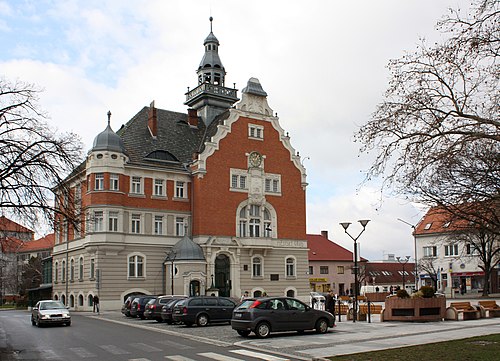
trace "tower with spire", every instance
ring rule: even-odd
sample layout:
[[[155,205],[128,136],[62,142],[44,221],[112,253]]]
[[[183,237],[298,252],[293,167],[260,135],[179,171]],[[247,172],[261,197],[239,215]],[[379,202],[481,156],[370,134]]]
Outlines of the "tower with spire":
[[[212,28],[213,17],[210,17],[210,33],[204,41],[205,52],[197,70],[198,80],[198,86],[191,90],[186,93],[186,100],[185,104],[197,111],[198,116],[200,116],[207,125],[211,123],[214,118],[221,113],[232,106],[238,100],[237,95],[237,89],[233,88],[229,88],[225,86],[225,78],[226,72],[218,54],[219,42],[213,33]]]

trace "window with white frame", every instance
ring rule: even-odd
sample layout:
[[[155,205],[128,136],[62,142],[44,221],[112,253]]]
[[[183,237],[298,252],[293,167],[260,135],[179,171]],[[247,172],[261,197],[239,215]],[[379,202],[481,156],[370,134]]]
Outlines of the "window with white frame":
[[[261,207],[258,205],[250,205],[249,208],[249,236],[252,237],[260,237],[261,235],[260,229],[261,227],[261,212],[260,214]]]
[[[344,271],[344,266],[337,266],[337,273],[340,274],[344,274],[345,270]]]
[[[108,215],[108,231],[113,232],[117,232],[118,230],[118,219],[119,213],[116,211],[110,211]]]
[[[118,191],[119,189],[119,175],[114,173],[110,174],[110,190],[114,191]]]
[[[59,264],[56,260],[54,268],[54,282],[57,283],[59,282]]]
[[[176,236],[184,236],[185,234],[185,221],[183,217],[176,217],[175,226],[176,232]]]
[[[248,124],[248,137],[252,139],[254,139],[263,140],[264,136],[264,127],[260,125],[250,124]]]
[[[266,178],[265,181],[265,192],[268,193],[280,193],[281,189],[280,188],[280,180],[278,177],[275,177],[271,178]]]
[[[320,266],[320,274],[328,274],[329,272],[329,267],[327,266]]]
[[[260,257],[253,257],[252,260],[252,277],[261,277],[263,276],[262,271],[262,258]]]
[[[94,190],[103,190],[104,188],[104,174],[102,173],[96,173],[95,176],[95,183]]]
[[[423,249],[424,257],[436,257],[437,255],[437,246],[424,246]]]
[[[83,256],[80,256],[79,259],[78,267],[79,271],[78,274],[78,278],[80,281],[83,280],[84,274],[84,260]]]
[[[295,259],[292,257],[287,257],[286,260],[286,277],[295,277],[296,274],[295,269]]]
[[[232,173],[231,176],[231,189],[247,189],[247,175],[245,174],[240,174]]]
[[[140,278],[144,277],[144,257],[141,255],[132,255],[128,257],[128,277],[131,278]]]
[[[273,221],[271,209],[265,206],[251,204],[244,206],[240,209],[237,222],[239,229],[239,237],[273,237],[273,232],[272,227]]]
[[[142,178],[137,176],[133,176],[131,182],[131,193],[136,194],[142,194]]]
[[[459,249],[458,244],[447,244],[449,245],[445,245],[445,256],[458,256],[459,254]]]
[[[62,261],[61,276],[62,282],[65,282],[66,280],[66,264],[65,260]]]
[[[154,234],[158,235],[162,235],[163,233],[163,216],[158,216],[158,215],[154,217]]]
[[[95,211],[93,212],[94,232],[102,232],[104,229],[104,218],[103,211]]]
[[[70,281],[72,282],[74,281],[75,269],[75,263],[74,259],[71,259],[70,264]]]
[[[165,196],[165,180],[161,179],[155,179],[154,184],[154,193],[152,193],[156,196],[162,197]]]
[[[95,278],[95,258],[91,258],[90,260],[89,277],[92,280],[96,279]]]
[[[308,273],[309,275],[313,275],[314,273],[314,267],[313,266],[309,266],[309,270]]]
[[[131,219],[131,233],[137,233],[135,234],[141,233],[141,215],[139,214],[132,214]]]
[[[186,194],[185,187],[186,183],[183,181],[176,181],[175,193],[175,197],[178,198],[186,198]]]

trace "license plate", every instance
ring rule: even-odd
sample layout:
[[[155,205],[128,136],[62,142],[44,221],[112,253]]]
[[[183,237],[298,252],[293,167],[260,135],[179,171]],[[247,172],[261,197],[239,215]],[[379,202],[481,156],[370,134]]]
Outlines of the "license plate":
[[[241,318],[242,316],[242,314],[240,313],[235,313],[234,316],[236,318]]]

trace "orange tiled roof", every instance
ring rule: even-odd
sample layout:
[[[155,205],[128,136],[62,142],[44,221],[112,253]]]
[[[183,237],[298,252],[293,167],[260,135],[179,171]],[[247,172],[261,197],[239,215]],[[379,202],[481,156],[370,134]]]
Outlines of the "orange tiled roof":
[[[419,223],[416,228],[416,235],[421,235],[439,233],[448,233],[467,228],[469,224],[468,221],[462,219],[458,219],[449,212],[442,207],[431,207],[426,214]]]
[[[307,234],[306,237],[307,238],[309,251],[308,252],[308,257],[309,261],[353,261],[353,253],[332,241],[322,235]],[[362,261],[366,261],[367,259],[361,258]]]
[[[20,252],[27,252],[41,250],[50,249],[54,247],[55,241],[55,237],[54,233],[51,233],[39,239],[33,241],[25,242],[24,243],[19,251]]]
[[[0,230],[11,231],[11,232],[30,233],[34,233],[33,231],[9,219],[4,216],[0,216]]]
[[[4,253],[15,253],[19,251],[23,244],[23,241],[13,237],[6,237],[4,238],[0,238],[0,248],[3,254]]]

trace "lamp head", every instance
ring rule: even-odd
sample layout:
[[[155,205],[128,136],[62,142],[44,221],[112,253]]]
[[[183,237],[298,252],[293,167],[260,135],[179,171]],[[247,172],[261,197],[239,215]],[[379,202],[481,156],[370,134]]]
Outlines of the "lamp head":
[[[351,223],[349,222],[344,222],[340,223],[340,224],[344,229],[346,232]]]
[[[363,227],[364,228],[365,228],[367,224],[368,224],[370,220],[360,220],[358,221]]]

